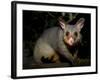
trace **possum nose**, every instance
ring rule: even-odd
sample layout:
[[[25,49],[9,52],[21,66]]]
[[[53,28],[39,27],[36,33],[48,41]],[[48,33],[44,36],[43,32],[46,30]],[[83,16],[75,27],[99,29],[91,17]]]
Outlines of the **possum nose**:
[[[74,41],[75,40],[71,37],[69,40],[69,45],[73,45]]]

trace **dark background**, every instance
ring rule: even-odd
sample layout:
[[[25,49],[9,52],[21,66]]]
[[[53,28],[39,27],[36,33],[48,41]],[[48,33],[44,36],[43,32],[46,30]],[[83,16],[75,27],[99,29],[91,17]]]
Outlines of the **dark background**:
[[[36,42],[36,41],[41,35],[45,29],[56,26],[59,26],[58,22],[58,18],[63,15],[62,14],[61,12],[51,12],[35,11],[29,11],[23,10],[23,69],[30,69],[34,68],[32,66],[32,64],[34,64],[33,56],[34,46]],[[86,60],[84,59],[88,59],[89,63],[90,61],[90,57],[91,53],[90,55],[91,51],[90,53],[91,49],[90,47],[91,45],[91,30],[90,32],[91,28],[90,30],[91,26],[90,28],[91,24],[90,26],[91,22],[90,24],[91,17],[90,19],[90,14],[74,13],[65,13],[65,15],[63,17],[65,21],[67,21],[71,18],[69,18],[69,14],[72,14],[73,16],[77,14],[78,15],[74,17],[76,18],[72,18],[74,19],[68,23],[71,24],[75,24],[78,19],[81,18],[85,18],[85,24],[81,32],[83,39],[82,37],[82,42],[80,47],[79,50],[79,55],[78,55],[80,58]],[[89,66],[90,64],[91,63],[86,64]]]

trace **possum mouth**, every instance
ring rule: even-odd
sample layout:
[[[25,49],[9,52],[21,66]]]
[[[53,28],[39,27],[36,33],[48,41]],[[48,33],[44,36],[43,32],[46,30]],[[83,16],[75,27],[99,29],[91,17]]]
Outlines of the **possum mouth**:
[[[76,43],[68,44],[67,41],[66,43],[64,39],[64,45],[65,43],[66,47],[72,48],[76,46]]]
[[[75,42],[73,38],[71,37],[69,38],[65,36],[64,39],[65,44],[66,44],[71,47],[75,45]]]
[[[66,46],[66,47],[71,48],[75,48],[73,47],[79,46],[80,42],[78,40],[77,42],[73,40],[75,39],[71,40],[69,39],[68,41],[67,37],[64,37],[64,40],[63,40]]]
[[[78,41],[77,43],[73,43],[73,45],[68,45],[70,44],[65,43],[67,47],[71,49],[72,48],[78,47],[80,43]]]
[[[77,50],[78,50],[80,46],[80,42],[75,42],[71,45],[70,46],[67,42],[66,43],[64,39],[64,44],[67,46],[65,47],[69,49],[68,50],[72,53],[73,53]]]
[[[76,43],[75,43],[71,46],[66,43],[65,42],[66,47],[69,51],[69,53],[70,51],[72,55],[78,50],[80,49],[80,43],[78,42]]]

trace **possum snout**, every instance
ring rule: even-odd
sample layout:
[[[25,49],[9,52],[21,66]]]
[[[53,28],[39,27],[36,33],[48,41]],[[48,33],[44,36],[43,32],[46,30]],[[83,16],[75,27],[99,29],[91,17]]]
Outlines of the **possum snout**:
[[[67,45],[72,46],[74,45],[75,41],[73,37],[64,37],[64,41]]]
[[[74,43],[74,40],[71,36],[68,41],[68,43],[71,47]]]

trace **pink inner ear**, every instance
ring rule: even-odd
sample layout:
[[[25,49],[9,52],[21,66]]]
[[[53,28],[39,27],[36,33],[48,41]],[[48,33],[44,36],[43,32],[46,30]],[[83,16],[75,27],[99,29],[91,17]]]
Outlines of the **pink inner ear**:
[[[76,25],[76,26],[79,32],[80,30],[81,32],[82,27],[83,29],[84,24],[80,24]]]
[[[65,29],[65,23],[61,21],[59,22],[62,29]]]
[[[83,28],[85,20],[84,18],[81,18],[77,21],[76,26],[79,31],[81,31],[82,27]]]

